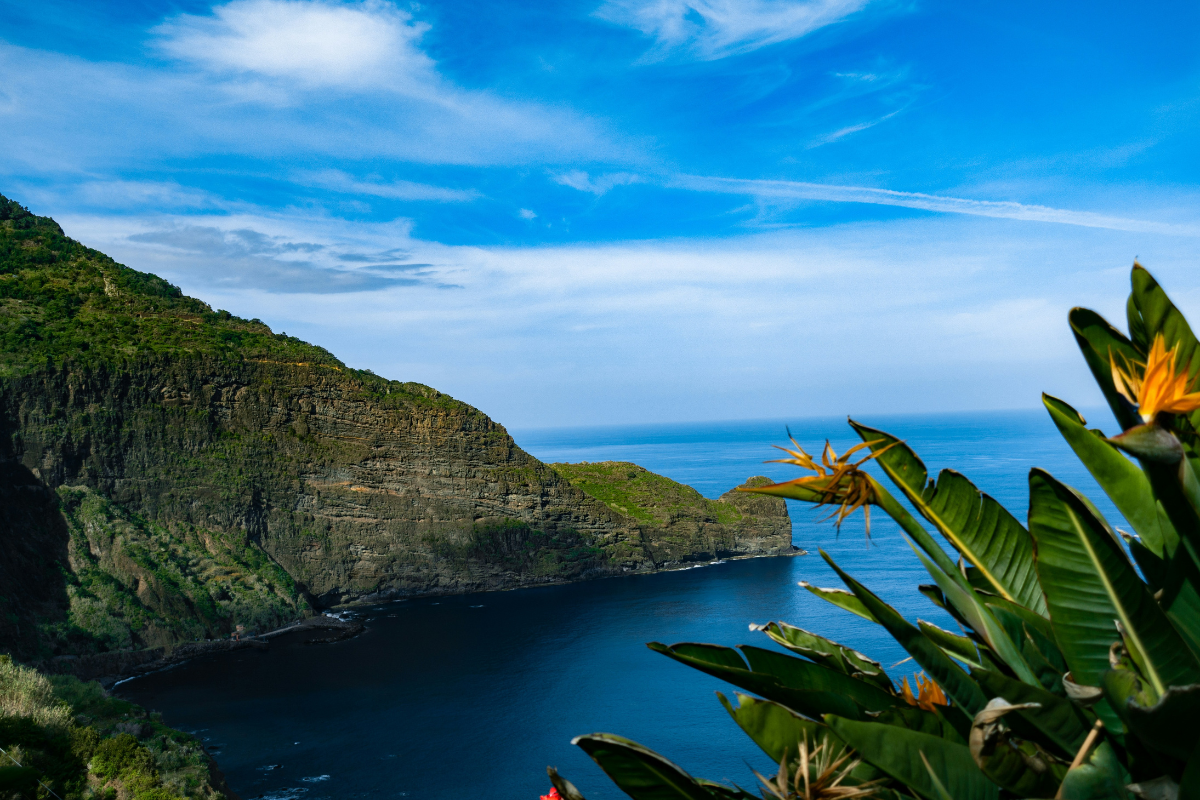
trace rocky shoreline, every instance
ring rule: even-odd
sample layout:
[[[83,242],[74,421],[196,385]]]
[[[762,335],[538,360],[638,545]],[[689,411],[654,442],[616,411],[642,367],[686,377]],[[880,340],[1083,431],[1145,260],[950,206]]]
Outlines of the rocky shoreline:
[[[246,635],[239,639],[225,639],[186,643],[174,646],[55,657],[35,664],[40,671],[49,674],[69,674],[85,681],[96,680],[107,690],[125,681],[177,665],[196,657],[250,648],[266,648],[272,640],[290,634],[318,631],[331,631],[330,635],[306,640],[306,644],[328,644],[352,638],[365,631],[365,626],[357,620],[344,618],[326,612],[260,634]],[[793,545],[791,552],[772,554],[736,555],[706,563],[682,561],[661,565],[658,571],[676,571],[696,568],[729,561],[762,558],[789,557],[807,555],[807,551]],[[358,608],[413,597],[409,594],[401,598],[390,595],[368,595],[338,606],[333,611]],[[439,596],[464,594],[463,592],[432,592],[419,596]],[[560,581],[544,585],[562,585],[573,581]]]
[[[110,689],[119,683],[153,672],[175,666],[196,657],[248,648],[267,648],[270,640],[289,634],[318,630],[332,630],[334,635],[311,642],[324,643],[347,639],[364,631],[362,623],[327,615],[317,615],[259,635],[248,635],[238,639],[225,639],[186,643],[170,647],[162,647],[88,654],[59,656],[34,664],[40,671],[49,674],[69,674],[85,681],[97,681],[106,689]]]

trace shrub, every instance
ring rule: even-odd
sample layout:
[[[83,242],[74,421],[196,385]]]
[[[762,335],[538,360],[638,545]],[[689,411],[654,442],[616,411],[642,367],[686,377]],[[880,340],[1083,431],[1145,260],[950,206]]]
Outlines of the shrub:
[[[8,717],[27,718],[36,724],[64,731],[71,723],[71,715],[69,707],[55,697],[53,687],[48,678],[31,668],[17,664],[8,656],[0,655],[0,715]]]

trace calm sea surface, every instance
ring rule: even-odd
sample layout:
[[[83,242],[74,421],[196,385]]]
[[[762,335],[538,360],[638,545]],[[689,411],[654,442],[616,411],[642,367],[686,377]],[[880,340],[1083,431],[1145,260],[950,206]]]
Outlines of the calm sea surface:
[[[841,583],[817,554],[818,546],[907,616],[954,625],[914,589],[929,578],[892,523],[879,514],[873,519],[871,545],[865,543],[860,514],[839,535],[812,508],[790,503],[794,543],[810,552],[808,556],[737,561],[663,574],[614,578],[564,586],[397,602],[364,611],[368,632],[348,642],[311,646],[284,638],[267,649],[209,657],[123,684],[117,692],[163,714],[166,723],[205,737],[234,790],[244,798],[384,798],[534,800],[549,788],[544,767],[555,764],[591,800],[624,797],[570,740],[575,735],[600,731],[618,733],[654,748],[697,776],[754,786],[752,768],[766,772],[771,766],[723,710],[712,692],[732,687],[647,650],[648,641],[770,645],[764,634],[748,632],[748,623],[780,619],[828,635],[891,666],[907,655],[876,626],[822,602],[795,585],[801,580],[832,587]],[[760,463],[775,456],[770,444],[786,444],[785,424],[811,453],[828,437],[838,450],[857,441],[843,419],[792,420],[515,431],[517,443],[544,461],[630,460],[715,497],[755,474],[787,480],[800,474],[793,466]],[[1038,465],[1088,493],[1114,525],[1123,522],[1070,452],[1043,411],[875,418],[862,420],[908,440],[931,470],[957,468],[1025,520],[1028,468]],[[1092,411],[1092,424],[1115,428],[1106,412]],[[891,668],[894,675],[913,671],[911,662]]]

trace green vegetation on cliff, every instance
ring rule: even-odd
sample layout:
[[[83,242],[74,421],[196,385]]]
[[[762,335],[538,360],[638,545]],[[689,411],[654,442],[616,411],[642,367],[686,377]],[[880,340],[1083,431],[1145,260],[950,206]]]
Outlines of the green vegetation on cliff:
[[[92,798],[107,800],[218,800],[226,796],[213,784],[225,785],[211,773],[211,761],[195,737],[164,726],[156,714],[148,714],[139,706],[107,695],[97,682],[84,683],[71,676],[44,676],[32,669],[15,664],[6,656],[0,656],[0,745],[6,754],[0,767],[0,796],[46,799],[56,796],[65,800]]]
[[[289,364],[351,372],[361,381],[364,394],[385,398],[388,402],[457,407],[464,405],[422,384],[385,380],[366,370],[351,370],[326,350],[285,334],[277,334],[259,320],[246,320],[182,294],[180,289],[159,277],[123,266],[108,256],[71,239],[53,219],[36,215],[0,194],[0,378],[24,374],[52,365],[112,364],[159,356],[182,355],[231,360]]]
[[[204,302],[184,296],[178,288],[154,275],[135,271],[68,237],[52,218],[35,216],[15,202],[0,196],[0,375],[14,375],[66,360],[82,363],[126,360],[137,356],[185,353],[220,357],[272,359],[307,362],[338,368],[344,366],[325,350],[290,337],[275,335],[262,322],[244,320],[221,311],[215,312]]]
[[[665,526],[681,519],[727,524],[739,523],[744,517],[743,511],[725,499],[709,500],[693,488],[652,472],[631,462],[555,463],[549,465],[576,487],[622,514],[632,517],[642,523],[654,526]]]
[[[52,651],[108,650],[161,646],[194,639],[222,638],[238,624],[257,633],[278,627],[310,610],[307,602],[299,596],[292,578],[260,549],[238,536],[182,525],[169,529],[146,521],[84,487],[59,487],[58,498],[70,532],[67,590],[70,607],[67,621],[44,625],[43,635]]]

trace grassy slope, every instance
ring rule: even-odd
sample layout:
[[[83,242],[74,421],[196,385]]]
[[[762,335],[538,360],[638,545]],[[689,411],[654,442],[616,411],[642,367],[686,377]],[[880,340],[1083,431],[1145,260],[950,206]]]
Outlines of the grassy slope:
[[[45,798],[52,796],[35,782],[39,781],[64,800],[96,798],[131,800],[215,800],[223,795],[214,787],[203,745],[192,736],[162,725],[160,720],[134,704],[107,695],[97,683],[83,683],[70,676],[47,677],[0,656],[0,745],[12,758],[0,766],[0,795]]]
[[[647,470],[633,463],[608,461],[593,463],[555,463],[550,466],[574,486],[619,512],[650,526],[664,526],[681,519],[729,524],[737,523],[743,519],[743,514],[731,503],[707,499],[693,488]]]
[[[54,219],[34,215],[19,204],[0,195],[0,379],[28,373],[51,364],[111,363],[170,355],[314,365],[345,373],[360,384],[362,393],[395,405],[410,404],[462,408],[464,404],[419,383],[389,381],[364,371],[350,369],[325,349],[282,334],[276,334],[258,319],[246,320],[208,306],[155,275],[130,269],[66,236]]]

